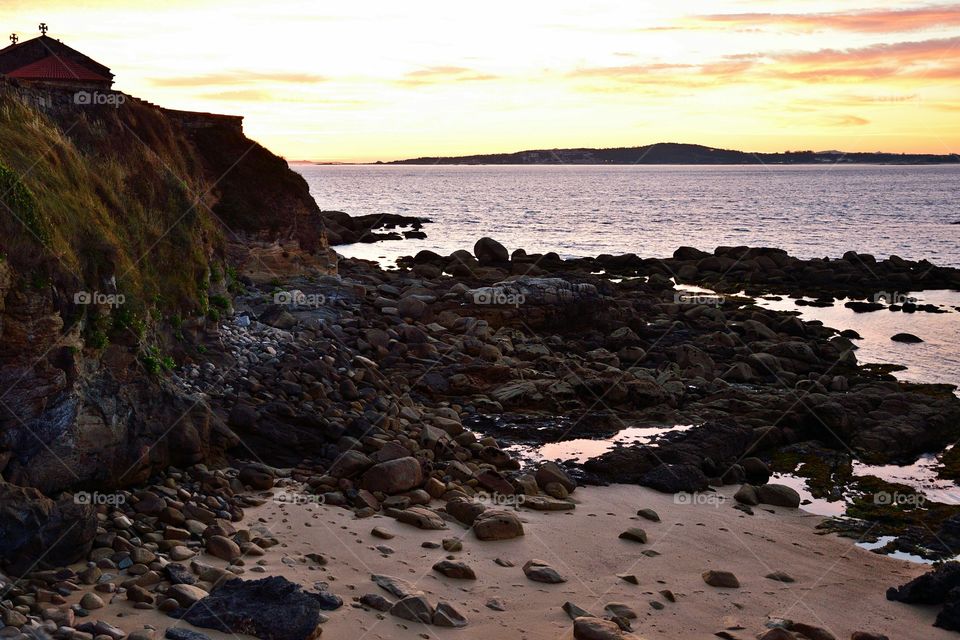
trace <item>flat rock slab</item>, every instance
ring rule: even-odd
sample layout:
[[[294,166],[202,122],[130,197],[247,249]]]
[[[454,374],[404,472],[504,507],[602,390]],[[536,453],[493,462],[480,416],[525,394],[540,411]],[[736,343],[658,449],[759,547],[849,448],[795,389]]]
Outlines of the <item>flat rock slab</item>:
[[[562,511],[575,509],[576,504],[568,500],[561,500],[544,496],[524,496],[522,506],[535,510],[542,511]]]
[[[417,589],[410,583],[402,579],[384,575],[375,574],[371,576],[371,580],[380,587],[395,597],[402,599],[412,595],[422,595],[421,591]]]
[[[395,518],[400,522],[411,525],[423,530],[441,530],[447,528],[444,520],[436,513],[425,507],[416,506],[403,510],[387,509],[386,514]]]
[[[321,612],[321,594],[306,593],[299,585],[279,576],[274,576],[258,580],[248,581],[234,579],[220,585],[208,596],[199,601],[182,615],[183,619],[197,627],[216,629],[225,633],[253,635],[264,640],[313,640],[321,634],[321,624],[325,619]]]
[[[530,580],[550,584],[562,583],[566,581],[557,571],[541,560],[534,559],[529,561],[522,567],[525,574]]]

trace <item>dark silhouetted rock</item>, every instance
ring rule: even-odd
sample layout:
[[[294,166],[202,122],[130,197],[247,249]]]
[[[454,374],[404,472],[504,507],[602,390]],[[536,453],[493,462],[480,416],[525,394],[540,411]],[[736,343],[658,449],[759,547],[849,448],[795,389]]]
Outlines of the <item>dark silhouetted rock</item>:
[[[304,591],[299,585],[279,576],[275,576],[253,581],[236,579],[225,582],[183,614],[183,619],[195,626],[214,629],[230,634],[249,634],[265,640],[312,640],[321,634],[320,624],[323,620],[321,601],[323,594],[314,594]]]
[[[708,477],[696,466],[685,464],[662,464],[639,477],[639,484],[646,486],[665,493],[692,492],[704,491],[709,487]]]

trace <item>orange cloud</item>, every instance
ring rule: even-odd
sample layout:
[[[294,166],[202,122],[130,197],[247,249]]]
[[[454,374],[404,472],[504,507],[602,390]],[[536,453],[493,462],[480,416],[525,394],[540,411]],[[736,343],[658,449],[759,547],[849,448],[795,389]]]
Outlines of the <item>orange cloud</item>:
[[[897,80],[960,80],[960,37],[882,44],[852,49],[823,49],[806,52],[776,52],[737,55],[699,64],[659,64],[582,68],[567,74],[572,78],[619,83],[665,85],[684,87],[706,87],[718,84],[760,82],[774,80],[804,83],[834,82],[838,83],[861,82],[887,78]]]
[[[737,28],[778,27],[810,31],[826,29],[870,33],[887,33],[904,32],[960,25],[960,5],[953,4],[896,10],[879,10],[800,14],[756,13],[718,14],[695,16],[684,21],[695,24],[716,24]]]

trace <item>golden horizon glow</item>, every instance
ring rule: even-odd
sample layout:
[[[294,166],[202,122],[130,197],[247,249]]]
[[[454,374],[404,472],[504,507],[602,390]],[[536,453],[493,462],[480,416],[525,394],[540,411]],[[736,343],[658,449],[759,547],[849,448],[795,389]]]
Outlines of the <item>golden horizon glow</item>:
[[[341,3],[294,0],[271,4],[246,0],[172,0],[163,4],[109,0],[0,0],[0,25],[24,39],[35,37],[38,22],[50,24],[50,34],[113,69],[117,89],[167,107],[244,115],[247,135],[291,160],[370,161],[426,156],[508,152],[539,148],[636,146],[658,142],[683,142],[750,151],[819,150],[960,153],[960,3],[792,0],[680,0],[669,4],[649,2],[495,1],[474,5],[425,0],[403,3],[369,0]]]

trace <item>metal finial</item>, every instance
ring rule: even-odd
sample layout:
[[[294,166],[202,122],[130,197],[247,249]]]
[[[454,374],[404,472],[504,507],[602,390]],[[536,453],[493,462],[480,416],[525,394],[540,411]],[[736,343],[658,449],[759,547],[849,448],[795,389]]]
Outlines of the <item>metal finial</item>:
[[[14,33],[9,36],[10,42],[15,46],[18,42],[18,36]]]
[[[48,28],[47,23],[43,22],[39,24],[39,29],[42,35],[46,35]]]

